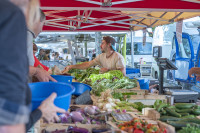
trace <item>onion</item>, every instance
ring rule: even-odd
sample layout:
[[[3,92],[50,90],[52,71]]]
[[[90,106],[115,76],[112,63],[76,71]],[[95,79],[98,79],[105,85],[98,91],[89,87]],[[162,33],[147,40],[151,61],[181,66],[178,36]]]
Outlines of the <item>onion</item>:
[[[80,112],[71,112],[70,115],[74,123],[75,122],[80,122],[84,120],[84,118]]]
[[[95,110],[93,107],[87,106],[84,108],[84,113],[87,115],[94,115],[96,111]]]

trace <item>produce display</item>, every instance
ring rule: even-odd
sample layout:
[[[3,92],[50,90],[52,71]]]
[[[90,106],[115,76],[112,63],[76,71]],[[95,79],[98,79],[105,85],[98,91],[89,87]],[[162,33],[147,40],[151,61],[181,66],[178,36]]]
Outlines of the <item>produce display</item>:
[[[97,96],[100,96],[101,92],[102,92],[108,89],[113,90],[113,91],[117,89],[131,89],[135,87],[137,87],[137,80],[126,78],[128,77],[124,77],[120,79],[117,79],[115,76],[112,80],[110,79],[103,79],[95,81],[92,85],[92,89],[93,88],[91,92],[93,94]]]
[[[166,129],[161,129],[156,125],[149,124],[145,121],[138,118],[134,118],[134,119],[128,122],[120,123],[117,124],[118,128],[129,133],[167,133]]]
[[[89,131],[87,129],[83,128],[76,127],[70,126],[66,129],[59,129],[61,130],[57,129],[54,131],[49,131],[51,132],[44,130],[43,131],[42,133],[89,133]]]
[[[194,127],[196,127],[200,128],[200,119],[196,118],[196,115],[200,115],[200,108],[199,106],[192,103],[177,103],[173,106],[167,105],[169,104],[164,103],[161,101],[157,100],[154,105],[154,106],[158,112],[160,112],[161,115],[160,120],[164,122],[166,122],[171,125],[175,127],[177,131],[178,130],[182,128],[184,128],[182,130],[182,132],[186,130],[188,130],[188,128],[190,128],[197,129]],[[187,127],[185,128],[182,127]]]
[[[65,123],[72,124],[72,123],[79,124],[77,123],[82,124],[105,124],[105,119],[104,115],[101,115],[101,113],[98,107],[94,106],[87,106],[83,108],[84,109],[78,107],[74,109],[70,112],[68,112],[64,114],[59,115],[60,120],[56,122],[59,123]],[[73,108],[74,108],[74,106],[70,107]]]
[[[121,101],[118,99],[114,99],[113,96],[113,92],[112,94],[111,90],[106,90],[106,91],[101,93],[100,97],[97,97],[99,98],[95,100],[93,104],[99,108],[101,110],[106,111],[119,110],[124,112],[129,111],[133,111],[133,109],[137,109],[138,111],[142,111],[143,108],[150,107],[151,107],[152,109],[153,105],[144,105],[144,104],[140,102],[130,103],[125,101]],[[114,98],[118,98],[120,97],[116,97]]]

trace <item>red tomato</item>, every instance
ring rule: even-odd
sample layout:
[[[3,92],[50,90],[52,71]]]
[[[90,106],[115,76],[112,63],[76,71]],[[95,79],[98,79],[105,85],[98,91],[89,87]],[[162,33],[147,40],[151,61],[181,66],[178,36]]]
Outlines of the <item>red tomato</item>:
[[[137,129],[141,129],[142,128],[142,124],[140,122],[136,122],[134,125],[134,128]]]
[[[145,133],[141,130],[138,129],[134,130],[134,132],[132,133]]]
[[[148,124],[147,127],[147,129],[150,129],[152,126],[152,124]]]

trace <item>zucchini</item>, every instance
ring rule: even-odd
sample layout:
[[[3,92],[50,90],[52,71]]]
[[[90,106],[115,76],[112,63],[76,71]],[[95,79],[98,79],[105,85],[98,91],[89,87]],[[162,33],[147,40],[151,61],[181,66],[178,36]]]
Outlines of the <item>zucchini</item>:
[[[200,109],[200,106],[199,105],[195,105],[194,108],[195,109]]]
[[[160,120],[164,122],[171,121],[178,121],[182,119],[180,118],[179,118],[171,116],[162,116],[161,115]]]
[[[195,109],[191,112],[196,115],[200,115],[200,109]]]
[[[181,113],[190,113],[194,110],[192,109],[180,109],[182,110],[175,108],[176,112]]]
[[[189,116],[189,113],[178,113],[182,115],[180,116]]]
[[[177,117],[181,117],[181,114],[180,114],[169,108],[165,108],[166,112],[172,116]]]
[[[164,115],[168,114],[167,113],[162,107],[161,112],[161,114]]]
[[[173,126],[177,129],[179,129],[183,127],[186,127],[189,123],[191,127],[192,126],[200,127],[200,125],[195,123],[191,123],[179,121],[167,121],[167,123]]]
[[[181,122],[186,122],[193,123],[200,124],[200,119],[196,118],[185,118],[187,119],[182,119]]]
[[[167,108],[174,109],[175,109],[175,106],[170,106]]]
[[[176,108],[181,109],[189,109],[193,107],[194,106],[196,105],[192,103],[176,103],[175,106]]]
[[[193,115],[189,115],[188,116],[184,116],[181,118],[197,118]]]
[[[167,107],[169,105],[165,103],[160,104],[157,108],[157,111],[160,112],[162,108]]]

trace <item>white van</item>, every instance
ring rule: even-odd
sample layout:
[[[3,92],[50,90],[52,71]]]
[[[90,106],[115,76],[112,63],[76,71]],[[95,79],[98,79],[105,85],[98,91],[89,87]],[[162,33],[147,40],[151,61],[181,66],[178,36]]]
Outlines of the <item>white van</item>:
[[[146,39],[146,43],[147,44],[143,45],[143,36],[142,31],[136,31],[134,37],[133,36],[134,50],[134,65],[136,69],[138,63],[140,62],[140,58],[143,58],[143,62],[144,60],[147,64],[151,64],[152,62],[152,37],[148,37],[150,36],[147,34]],[[126,46],[126,50],[127,50],[126,54],[126,58],[127,60],[126,59],[127,66],[131,66],[131,36],[129,32],[127,35]]]
[[[171,24],[162,26],[160,26],[156,27],[154,33],[153,37],[153,41],[152,46],[162,46],[162,56],[163,58],[167,58],[175,62],[176,52],[175,40],[175,36],[174,32],[176,32],[176,23]],[[183,25],[182,32],[185,33],[189,34],[192,41],[192,43],[194,50],[194,55],[196,55],[199,43],[199,34],[197,26],[196,25],[192,23],[200,22],[200,17],[197,17],[193,18],[186,20],[183,21]],[[152,62],[152,75],[154,78],[158,78],[159,73],[159,69],[157,65],[157,61],[156,63],[154,59]],[[182,46],[182,54],[187,54],[187,52],[189,48],[189,46],[187,42],[184,43],[184,38],[183,40],[183,45],[185,46]],[[164,79],[168,78],[166,76],[171,79],[173,77],[172,73],[171,75],[165,73]]]

